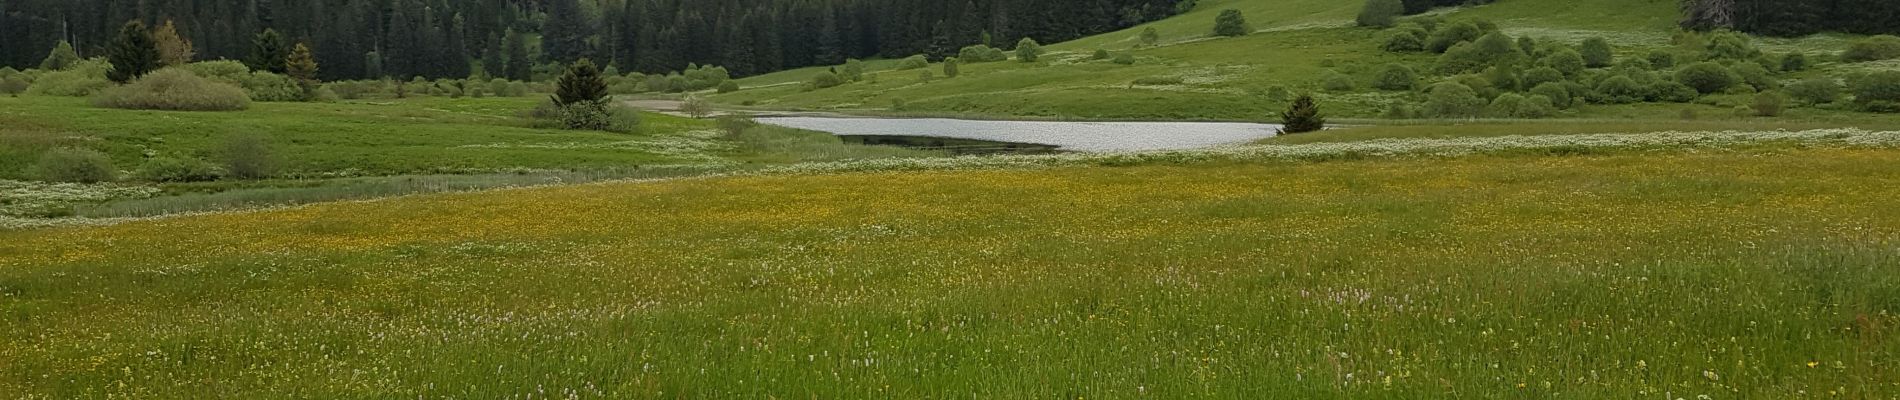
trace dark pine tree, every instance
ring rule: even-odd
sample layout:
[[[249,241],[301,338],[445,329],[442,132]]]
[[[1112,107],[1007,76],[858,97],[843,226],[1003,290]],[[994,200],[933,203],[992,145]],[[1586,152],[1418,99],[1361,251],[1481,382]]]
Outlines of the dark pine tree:
[[[246,63],[252,70],[269,72],[281,74],[286,73],[288,69],[286,63],[290,51],[285,45],[283,37],[274,29],[266,29],[254,38],[252,45],[252,53]]]
[[[506,58],[503,76],[509,80],[526,81],[531,77],[532,60],[527,49],[525,37],[511,30],[507,30],[504,37]]]
[[[547,5],[547,21],[543,28],[543,47],[547,57],[553,61],[566,63],[589,57],[592,53],[587,41],[593,34],[593,27],[581,8],[578,0],[550,0]]]
[[[564,106],[587,103],[599,103],[604,101],[608,94],[608,88],[597,66],[588,59],[580,59],[572,64],[559,79],[553,100],[557,105]]]
[[[150,32],[142,22],[134,20],[123,25],[117,37],[113,40],[108,48],[107,57],[113,68],[108,74],[108,78],[114,82],[123,83],[129,82],[158,68],[160,56],[156,44]]]
[[[1281,132],[1285,134],[1294,134],[1318,131],[1324,129],[1325,121],[1315,101],[1311,95],[1302,95],[1295,99],[1290,108],[1285,112],[1281,114],[1282,127]]]

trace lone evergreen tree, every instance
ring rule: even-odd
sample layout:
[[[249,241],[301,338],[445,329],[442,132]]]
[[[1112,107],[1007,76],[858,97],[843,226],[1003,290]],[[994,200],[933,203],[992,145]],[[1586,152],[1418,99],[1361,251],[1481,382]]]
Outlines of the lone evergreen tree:
[[[598,68],[591,60],[581,59],[569,67],[563,75],[559,78],[557,88],[553,98],[555,104],[563,107],[577,104],[590,103],[600,103],[605,101],[608,94],[608,88]]]
[[[273,29],[266,29],[253,39],[251,58],[245,63],[254,71],[266,71],[281,74],[286,73],[288,69],[286,62],[289,54],[281,35]]]
[[[305,100],[314,98],[318,83],[317,73],[319,68],[314,55],[311,50],[304,43],[297,43],[286,60],[287,74],[297,81],[303,91]]]
[[[168,20],[153,32],[153,38],[159,51],[161,66],[181,66],[191,62],[196,54],[192,42],[179,34],[173,21]]]
[[[41,63],[38,69],[49,71],[63,70],[71,66],[79,61],[79,57],[73,47],[68,41],[60,40]]]
[[[1290,108],[1285,112],[1281,116],[1283,126],[1281,130],[1281,134],[1293,134],[1319,131],[1325,127],[1325,119],[1320,113],[1317,104],[1311,95],[1302,95],[1295,99]]]
[[[946,78],[955,78],[960,74],[959,63],[959,59],[955,57],[948,57],[943,62],[943,73]]]
[[[159,64],[159,51],[147,27],[141,22],[134,20],[124,25],[109,47],[107,57],[113,68],[107,75],[108,79],[120,83],[127,83],[158,68]]]
[[[1216,24],[1214,33],[1219,36],[1225,36],[1230,37],[1247,35],[1252,32],[1252,28],[1246,20],[1242,12],[1237,9],[1226,9],[1220,13],[1216,20]]]
[[[506,48],[506,60],[503,75],[506,79],[518,81],[528,81],[532,73],[532,64],[527,48],[525,38],[511,29],[506,32],[504,40]]]

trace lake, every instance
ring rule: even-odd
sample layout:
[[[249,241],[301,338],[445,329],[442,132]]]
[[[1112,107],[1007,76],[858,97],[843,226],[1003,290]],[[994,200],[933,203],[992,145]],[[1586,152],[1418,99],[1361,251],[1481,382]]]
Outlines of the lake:
[[[1065,151],[1102,152],[1186,149],[1245,143],[1274,136],[1280,126],[1272,124],[1197,122],[1079,122],[1057,121],[996,121],[926,118],[769,117],[756,119],[761,123],[831,133],[849,138],[853,136],[950,138],[993,142],[1047,145]]]

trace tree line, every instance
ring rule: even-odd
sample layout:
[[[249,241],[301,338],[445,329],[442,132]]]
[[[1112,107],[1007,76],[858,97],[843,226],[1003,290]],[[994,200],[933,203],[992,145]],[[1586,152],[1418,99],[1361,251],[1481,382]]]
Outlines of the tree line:
[[[325,65],[322,77],[329,80],[392,77],[465,77],[478,70],[500,78],[527,79],[535,66],[589,59],[627,71],[655,73],[680,70],[692,64],[723,65],[739,76],[807,66],[839,64],[848,58],[899,58],[919,53],[945,57],[970,44],[1006,45],[1026,36],[1042,42],[1064,41],[1171,16],[1192,7],[1191,0],[297,0],[0,0],[0,66],[35,68],[60,41],[68,42],[82,57],[101,56],[113,36],[130,20],[153,26],[175,24],[178,34],[193,43],[196,59],[247,59],[259,34],[269,28],[283,35],[288,43],[305,43]]]

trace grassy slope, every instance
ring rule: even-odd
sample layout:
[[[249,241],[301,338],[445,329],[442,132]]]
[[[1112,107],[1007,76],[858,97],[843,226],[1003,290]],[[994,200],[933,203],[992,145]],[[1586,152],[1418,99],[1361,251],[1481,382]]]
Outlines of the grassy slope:
[[[141,111],[96,108],[77,98],[27,97],[0,99],[0,151],[8,157],[0,157],[0,178],[26,178],[36,154],[47,148],[69,146],[93,148],[111,154],[120,168],[133,171],[146,156],[221,158],[222,144],[230,136],[249,134],[264,136],[274,147],[284,173],[385,175],[424,172],[518,168],[572,168],[709,162],[713,155],[676,152],[679,143],[703,142],[691,132],[709,129],[711,124],[661,115],[646,115],[643,134],[627,135],[599,132],[556,131],[521,127],[516,113],[534,106],[536,99],[520,98],[461,99],[419,98],[389,102],[361,102],[326,104],[292,103],[256,103],[251,110],[224,113]],[[569,149],[535,148],[528,145],[569,145]]]
[[[1688,397],[1795,398],[1799,392],[1885,399],[1900,391],[1890,362],[1900,349],[1890,330],[1900,305],[1900,207],[1900,150],[1786,150],[1650,154],[1072,168],[1035,171],[868,173],[823,176],[728,178],[431,196],[77,228],[0,232],[0,362],[0,392],[53,397],[195,398],[207,396],[344,398],[503,397],[576,391],[585,397],[902,398],[1396,398],[1501,396],[1609,398]]]
[[[875,81],[810,92],[791,84],[821,69],[794,70],[741,80],[749,89],[712,98],[727,104],[750,103],[769,108],[825,109],[883,111],[902,98],[908,111],[983,116],[1040,116],[1127,119],[1262,119],[1284,106],[1266,95],[1274,88],[1317,93],[1331,116],[1373,117],[1398,100],[1419,101],[1415,93],[1363,91],[1330,94],[1321,90],[1320,80],[1331,73],[1345,73],[1366,88],[1379,67],[1389,63],[1404,63],[1427,69],[1436,56],[1386,53],[1377,48],[1384,33],[1350,26],[1359,2],[1229,0],[1205,2],[1192,13],[1126,30],[1048,46],[1052,53],[1038,65],[1013,62],[964,65],[962,77],[921,82],[916,71],[882,71]],[[1454,18],[1489,18],[1515,35],[1575,43],[1592,36],[1608,37],[1629,55],[1667,46],[1676,16],[1673,2],[1653,0],[1566,1],[1560,0],[1507,0],[1490,5],[1440,11]],[[1586,107],[1567,113],[1567,117],[1673,119],[1685,109],[1707,116],[1727,117],[1736,104],[1717,105],[1655,104]],[[1226,8],[1241,8],[1261,33],[1239,38],[1207,39],[1215,14]],[[1789,119],[1834,121],[1868,125],[1887,122],[1888,118],[1812,109],[1793,110]],[[1826,36],[1799,40],[1770,40],[1763,43],[1771,51],[1822,51],[1844,47],[1838,38]],[[1085,59],[1095,49],[1133,52],[1140,61],[1132,67]],[[1164,46],[1130,50],[1147,26],[1162,32]],[[1184,85],[1134,86],[1129,83],[1144,77],[1181,77]]]

